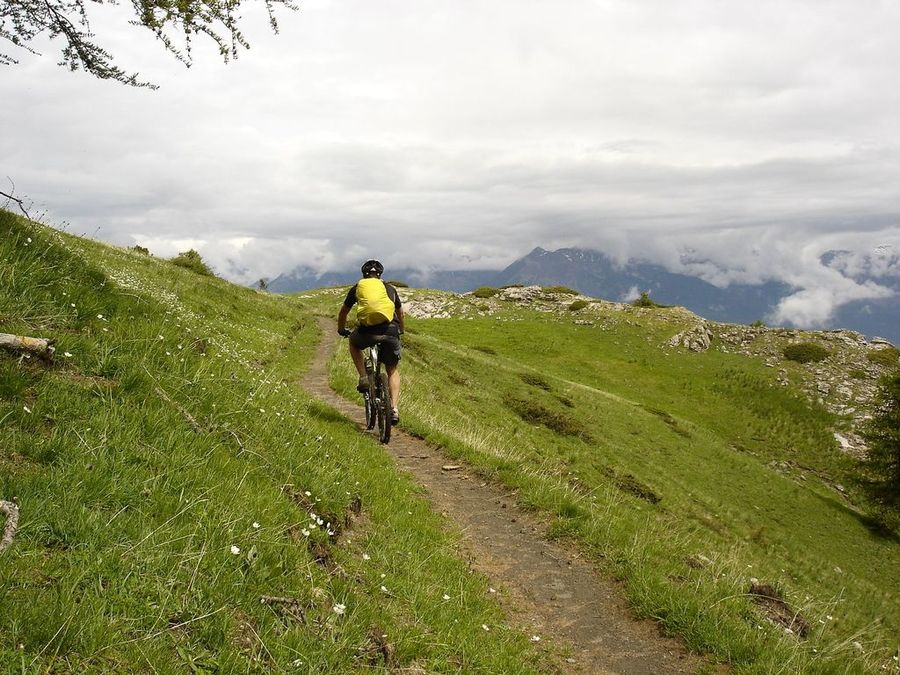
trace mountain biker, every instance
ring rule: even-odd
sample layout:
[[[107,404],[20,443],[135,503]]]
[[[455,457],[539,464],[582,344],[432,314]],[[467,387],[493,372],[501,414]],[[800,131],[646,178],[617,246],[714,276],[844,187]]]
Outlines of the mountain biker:
[[[386,336],[380,344],[379,355],[386,368],[392,405],[391,423],[399,423],[400,376],[398,366],[401,355],[400,335],[404,332],[404,314],[400,298],[395,287],[380,280],[384,270],[383,264],[377,260],[368,260],[361,267],[362,279],[349,290],[338,314],[338,334],[349,337],[349,352],[359,375],[357,390],[364,393],[369,389],[362,350],[375,344],[375,336]],[[350,309],[357,304],[357,326],[352,332],[345,327]]]

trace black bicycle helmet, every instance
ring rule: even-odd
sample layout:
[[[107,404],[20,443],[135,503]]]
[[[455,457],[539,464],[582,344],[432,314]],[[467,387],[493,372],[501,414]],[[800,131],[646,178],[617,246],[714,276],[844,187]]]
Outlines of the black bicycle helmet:
[[[380,261],[372,259],[365,262],[361,268],[362,275],[365,277],[373,275],[380,278],[384,270],[384,266]]]

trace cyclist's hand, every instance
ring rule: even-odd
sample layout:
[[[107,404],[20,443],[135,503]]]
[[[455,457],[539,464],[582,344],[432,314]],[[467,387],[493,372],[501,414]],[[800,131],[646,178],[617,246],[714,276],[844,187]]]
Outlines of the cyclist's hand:
[[[338,334],[343,337],[348,337],[351,333],[350,329],[344,328],[338,330]]]

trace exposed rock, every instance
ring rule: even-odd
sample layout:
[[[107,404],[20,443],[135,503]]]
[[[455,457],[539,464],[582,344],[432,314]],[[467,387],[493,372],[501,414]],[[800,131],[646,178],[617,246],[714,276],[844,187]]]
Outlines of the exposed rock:
[[[506,299],[519,302],[530,302],[539,299],[543,294],[543,290],[541,286],[533,285],[535,286],[513,287],[506,288],[501,290],[500,296]]]
[[[867,456],[867,449],[861,437],[855,433],[849,432],[842,433],[834,432],[834,438],[838,443],[842,451],[858,459],[865,459]]]
[[[404,304],[403,308],[406,313],[415,318],[450,318],[450,308],[447,298],[439,296],[425,296],[414,299],[407,300]]]
[[[870,344],[873,349],[887,349],[895,346],[888,340],[884,338],[880,337],[874,337],[870,340]]]
[[[674,347],[682,347],[695,352],[703,352],[709,349],[713,335],[713,333],[707,323],[703,322],[695,325],[675,335],[668,341],[668,345]]]

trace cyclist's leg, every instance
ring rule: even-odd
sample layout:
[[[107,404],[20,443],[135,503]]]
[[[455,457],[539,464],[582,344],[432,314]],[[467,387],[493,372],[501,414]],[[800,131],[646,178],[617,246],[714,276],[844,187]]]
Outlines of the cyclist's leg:
[[[360,377],[365,377],[366,375],[363,352],[351,342],[349,344],[349,349],[352,360]]]
[[[371,341],[357,329],[352,332],[348,341],[350,355],[359,376],[357,390],[361,393],[365,393],[368,389],[368,379],[365,368],[364,356],[362,350],[371,345]]]
[[[389,365],[385,364],[386,372],[388,376],[388,380],[391,399],[394,410],[397,410],[400,398],[400,377],[398,364]]]

